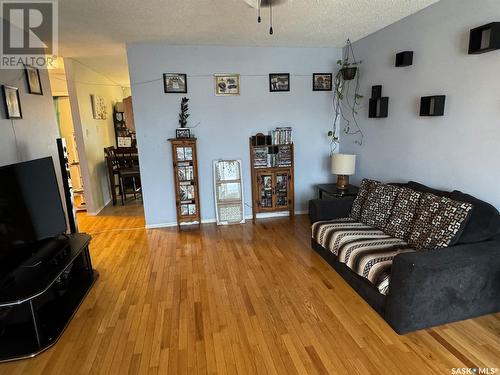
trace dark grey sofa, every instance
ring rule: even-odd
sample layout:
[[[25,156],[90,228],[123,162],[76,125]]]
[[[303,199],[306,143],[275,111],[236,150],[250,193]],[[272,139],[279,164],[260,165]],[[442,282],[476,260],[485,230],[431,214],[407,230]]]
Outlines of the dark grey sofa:
[[[380,293],[377,288],[366,279],[358,275],[345,265],[337,260],[335,255],[322,247],[312,239],[312,246],[350,285],[363,298],[383,317],[395,331],[401,334],[442,324],[475,317],[500,311],[500,215],[493,206],[472,196],[458,191],[448,192],[433,189],[415,182],[404,184],[398,184],[418,191],[430,193],[473,204],[473,208],[466,226],[457,244],[443,249],[404,253],[397,255],[392,264],[390,288],[386,296]],[[314,200],[309,201],[309,214],[312,222],[348,217],[355,197],[338,199]]]

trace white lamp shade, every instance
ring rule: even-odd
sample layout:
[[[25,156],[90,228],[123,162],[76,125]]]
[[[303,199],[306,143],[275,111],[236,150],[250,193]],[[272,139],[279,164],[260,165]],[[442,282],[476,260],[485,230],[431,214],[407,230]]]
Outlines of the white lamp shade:
[[[346,154],[334,154],[331,158],[331,173],[338,175],[351,175],[355,174],[355,167],[356,155]]]

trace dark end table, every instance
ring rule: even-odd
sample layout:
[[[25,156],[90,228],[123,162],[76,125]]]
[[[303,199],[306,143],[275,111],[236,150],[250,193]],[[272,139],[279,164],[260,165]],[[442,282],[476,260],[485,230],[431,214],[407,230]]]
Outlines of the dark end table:
[[[341,197],[356,196],[359,189],[357,186],[351,185],[348,186],[348,189],[338,189],[335,183],[328,184],[318,184],[317,186],[319,194],[319,199],[323,199],[324,197],[343,198]]]

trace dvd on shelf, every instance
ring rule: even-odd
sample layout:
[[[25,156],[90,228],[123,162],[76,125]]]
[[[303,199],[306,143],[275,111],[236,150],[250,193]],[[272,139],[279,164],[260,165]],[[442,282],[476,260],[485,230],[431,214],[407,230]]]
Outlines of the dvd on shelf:
[[[270,134],[271,136],[271,140],[273,145],[277,145],[290,144],[293,142],[292,135],[292,128],[290,127],[278,127],[274,130],[271,130]]]

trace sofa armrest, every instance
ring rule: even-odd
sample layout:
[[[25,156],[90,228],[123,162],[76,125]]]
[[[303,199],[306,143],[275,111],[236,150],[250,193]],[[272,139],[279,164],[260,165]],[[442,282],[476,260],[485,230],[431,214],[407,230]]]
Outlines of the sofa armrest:
[[[354,196],[352,197],[348,197],[328,199],[314,199],[309,201],[309,216],[312,223],[319,221],[330,220],[340,218],[348,217],[355,198]]]
[[[389,293],[387,297],[385,313],[385,320],[400,334],[441,324],[470,318],[500,311],[500,241],[496,240],[448,247],[449,248],[400,254],[393,261]]]

